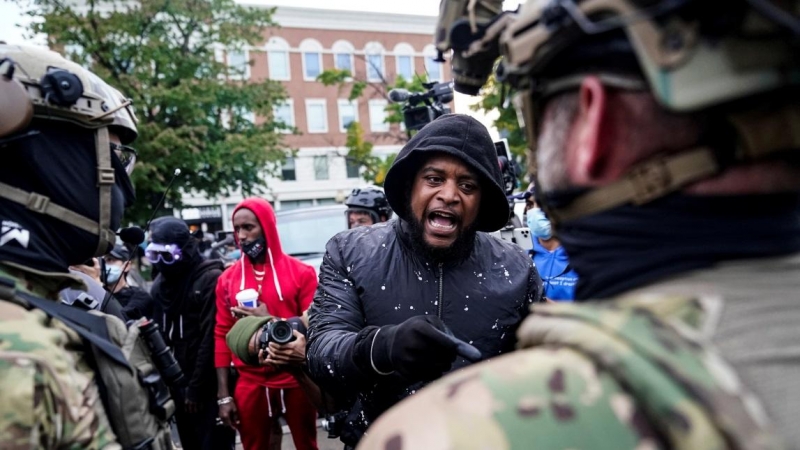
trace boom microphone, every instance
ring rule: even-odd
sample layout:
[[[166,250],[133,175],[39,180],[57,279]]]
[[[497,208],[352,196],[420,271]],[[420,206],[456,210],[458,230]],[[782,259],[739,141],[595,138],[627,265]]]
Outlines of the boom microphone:
[[[398,103],[407,101],[411,95],[409,91],[405,89],[392,89],[389,93],[389,97],[392,102]]]
[[[144,242],[145,236],[144,232],[140,227],[132,227],[122,228],[117,234],[124,243],[134,246],[136,246]]]

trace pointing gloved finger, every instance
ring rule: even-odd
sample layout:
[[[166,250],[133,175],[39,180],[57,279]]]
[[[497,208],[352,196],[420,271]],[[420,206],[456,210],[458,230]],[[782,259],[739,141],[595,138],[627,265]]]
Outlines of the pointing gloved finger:
[[[437,329],[436,331],[439,333],[445,338],[454,344],[456,348],[456,354],[471,362],[478,362],[482,357],[481,352],[475,347],[452,335]]]

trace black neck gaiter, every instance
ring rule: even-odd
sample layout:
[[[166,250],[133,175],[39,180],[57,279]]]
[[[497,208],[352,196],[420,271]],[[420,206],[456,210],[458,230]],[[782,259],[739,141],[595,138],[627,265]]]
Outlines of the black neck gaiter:
[[[712,266],[721,261],[786,255],[800,251],[800,194],[793,194],[716,197],[704,197],[675,194],[643,206],[628,205],[558,225],[557,235],[579,277],[576,293],[576,300],[608,298],[670,276]]]
[[[29,192],[35,192],[49,197],[52,202],[93,220],[99,217],[99,194],[97,186],[97,162],[94,130],[84,129],[66,122],[35,120],[30,127],[39,131],[34,137],[18,140],[1,147],[4,160],[0,165],[0,181]],[[69,265],[81,264],[93,256],[98,244],[98,236],[80,229],[57,218],[33,212],[22,205],[0,198],[0,222],[2,229],[0,240],[0,261],[6,261],[43,271],[66,272]],[[117,183],[112,190],[111,229],[118,229],[126,198],[119,186],[124,180],[130,188],[127,175],[116,170]]]

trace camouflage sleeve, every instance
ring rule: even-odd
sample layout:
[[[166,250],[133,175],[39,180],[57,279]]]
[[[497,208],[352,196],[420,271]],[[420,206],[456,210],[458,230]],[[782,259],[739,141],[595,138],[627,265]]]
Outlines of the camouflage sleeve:
[[[660,448],[659,441],[631,398],[608,373],[598,370],[591,360],[566,347],[522,350],[470,367],[442,379],[402,402],[379,418],[367,432],[358,449],[497,449],[546,449],[550,450],[584,448],[615,450],[629,448]]]
[[[93,374],[79,349],[83,346],[79,337],[70,330],[49,320],[39,311],[30,311],[6,302],[0,302],[0,441],[3,449],[120,449],[103,409]]]

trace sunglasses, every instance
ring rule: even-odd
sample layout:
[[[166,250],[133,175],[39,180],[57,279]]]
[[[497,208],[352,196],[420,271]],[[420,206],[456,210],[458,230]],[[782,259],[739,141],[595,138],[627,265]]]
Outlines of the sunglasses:
[[[180,247],[176,244],[162,244],[150,243],[145,250],[145,256],[150,263],[154,264],[160,262],[168,265],[172,264],[181,259],[182,253]]]
[[[122,166],[127,174],[130,175],[133,171],[138,154],[136,150],[132,147],[114,143],[110,143],[110,148],[118,158]]]

